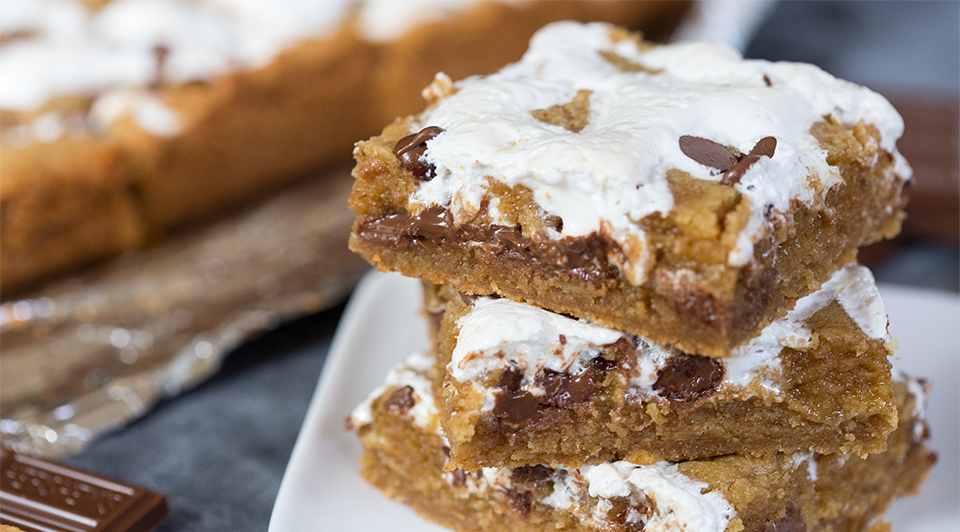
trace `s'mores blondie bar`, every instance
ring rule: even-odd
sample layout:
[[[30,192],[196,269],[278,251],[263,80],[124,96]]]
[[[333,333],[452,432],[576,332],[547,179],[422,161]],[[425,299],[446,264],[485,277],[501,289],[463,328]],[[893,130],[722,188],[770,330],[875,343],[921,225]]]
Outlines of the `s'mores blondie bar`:
[[[675,463],[666,461],[643,465],[620,460],[582,467],[531,465],[503,468],[488,467],[472,473],[446,467],[450,451],[438,419],[439,406],[430,386],[436,367],[427,354],[416,354],[392,370],[386,381],[356,408],[346,423],[356,432],[364,449],[361,459],[361,474],[388,496],[408,504],[425,517],[458,531],[552,531],[561,530],[655,532],[760,532],[781,531],[860,532],[867,529],[895,498],[915,492],[936,458],[924,445],[927,435],[923,419],[924,387],[906,376],[895,385],[899,427],[887,438],[886,451],[863,458],[855,453],[822,456],[812,452],[780,453],[762,457],[734,455]]]
[[[898,233],[911,171],[895,147],[904,125],[887,100],[867,89],[837,79],[811,65],[748,60],[721,44],[691,42],[657,46],[608,24],[555,23],[537,33],[523,59],[490,76],[451,83],[441,76],[428,93],[431,105],[421,114],[397,120],[379,136],[358,144],[351,207],[358,213],[350,246],[379,268],[452,286],[467,294],[495,294],[709,357],[727,357],[856,257],[857,247]]]
[[[799,300],[794,309],[765,328],[760,335],[722,359],[687,354],[643,338],[501,298],[466,297],[446,286],[438,291],[446,306],[437,340],[440,417],[450,450],[450,465],[472,473],[483,467],[516,467],[531,464],[578,466],[616,460],[644,463],[687,460],[730,454],[767,455],[778,452],[875,453],[884,451],[888,434],[898,426],[889,359],[893,352],[884,305],[867,268],[852,264],[835,273],[819,290]]]

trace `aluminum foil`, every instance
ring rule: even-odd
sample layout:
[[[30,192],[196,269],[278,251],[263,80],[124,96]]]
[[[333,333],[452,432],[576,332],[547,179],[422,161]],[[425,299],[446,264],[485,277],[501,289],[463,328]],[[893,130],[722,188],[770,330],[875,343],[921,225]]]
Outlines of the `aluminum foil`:
[[[3,302],[0,312],[0,439],[15,450],[52,457],[77,453],[100,433],[119,428],[144,414],[162,398],[174,396],[214,375],[229,351],[251,337],[274,328],[285,321],[341,303],[369,266],[346,248],[353,215],[346,205],[352,180],[346,168],[306,180],[265,203],[212,225],[175,237],[152,249],[127,254],[89,273],[44,288],[21,299]]]

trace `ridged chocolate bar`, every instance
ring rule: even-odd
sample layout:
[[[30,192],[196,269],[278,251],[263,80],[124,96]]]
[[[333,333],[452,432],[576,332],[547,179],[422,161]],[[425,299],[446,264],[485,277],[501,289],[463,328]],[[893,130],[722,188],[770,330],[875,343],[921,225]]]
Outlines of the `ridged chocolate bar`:
[[[0,446],[0,524],[15,526],[25,532],[147,532],[154,531],[167,515],[167,507],[164,495],[61,464],[16,453]]]

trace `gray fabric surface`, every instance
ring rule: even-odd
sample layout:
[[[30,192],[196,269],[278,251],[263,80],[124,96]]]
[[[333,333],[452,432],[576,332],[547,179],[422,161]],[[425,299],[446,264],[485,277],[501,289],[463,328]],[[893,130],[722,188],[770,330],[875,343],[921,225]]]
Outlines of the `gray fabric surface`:
[[[231,354],[219,375],[194,390],[162,404],[138,422],[93,444],[85,452],[68,460],[72,464],[167,493],[171,514],[161,531],[265,531],[284,469],[314,389],[340,312],[339,308],[285,326]],[[956,2],[793,2],[780,5],[761,28],[747,56],[814,61],[836,74],[896,88],[922,87],[957,92],[958,6]],[[957,251],[954,247],[921,246],[910,249],[877,271],[879,279],[957,290]]]

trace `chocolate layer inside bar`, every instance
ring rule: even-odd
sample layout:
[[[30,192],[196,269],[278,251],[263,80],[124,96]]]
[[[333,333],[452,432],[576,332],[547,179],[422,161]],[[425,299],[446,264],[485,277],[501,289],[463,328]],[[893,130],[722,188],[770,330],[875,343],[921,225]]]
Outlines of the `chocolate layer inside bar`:
[[[487,255],[489,260],[502,260],[520,263],[534,262],[552,270],[561,275],[587,282],[598,286],[617,282],[619,271],[608,259],[611,253],[620,253],[619,246],[612,240],[596,233],[583,237],[568,237],[554,241],[531,238],[523,235],[520,228],[497,225],[482,226],[466,225],[456,226],[449,211],[440,207],[429,207],[417,215],[406,212],[385,215],[362,223],[357,230],[360,237],[370,241],[395,246],[403,251],[450,246]]]

